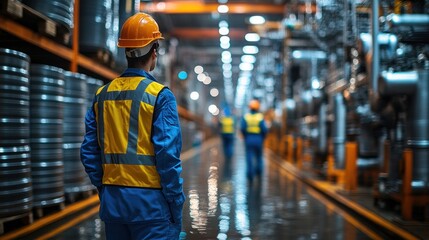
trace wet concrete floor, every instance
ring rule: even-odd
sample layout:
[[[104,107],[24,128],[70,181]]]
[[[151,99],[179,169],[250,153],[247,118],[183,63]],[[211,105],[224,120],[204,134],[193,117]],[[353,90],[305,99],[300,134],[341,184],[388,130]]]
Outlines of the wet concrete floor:
[[[187,152],[182,155],[183,165],[184,190],[187,198],[183,213],[183,231],[181,235],[181,239],[240,239],[244,240],[257,239],[330,239],[386,239],[381,234],[367,226],[331,202],[318,192],[292,176],[278,164],[279,160],[269,154],[264,154],[264,171],[262,176],[249,182],[245,174],[246,165],[244,148],[241,140],[237,138],[233,160],[225,163],[219,138],[204,143]],[[95,214],[84,221],[48,239],[67,239],[80,240],[105,239],[102,221]]]

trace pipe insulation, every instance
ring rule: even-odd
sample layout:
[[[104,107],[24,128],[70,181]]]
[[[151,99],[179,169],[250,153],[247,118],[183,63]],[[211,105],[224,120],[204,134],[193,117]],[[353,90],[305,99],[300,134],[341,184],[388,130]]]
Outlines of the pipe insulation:
[[[413,150],[413,179],[412,186],[414,190],[422,188],[429,188],[429,109],[427,105],[429,101],[429,61],[426,61],[425,67],[418,70],[418,79],[417,91],[412,95],[410,97],[409,107],[407,112],[406,141],[407,139],[406,145]]]
[[[397,72],[383,71],[380,75],[378,85],[379,83],[379,93],[384,96],[389,96],[403,94],[413,94],[416,90],[418,84],[419,78],[417,71]]]
[[[335,167],[338,169],[344,169],[345,165],[345,152],[346,130],[346,107],[344,99],[342,93],[338,93],[333,96],[334,105],[333,103],[334,109],[334,119],[332,127],[333,132],[332,141],[333,139],[334,151]]]

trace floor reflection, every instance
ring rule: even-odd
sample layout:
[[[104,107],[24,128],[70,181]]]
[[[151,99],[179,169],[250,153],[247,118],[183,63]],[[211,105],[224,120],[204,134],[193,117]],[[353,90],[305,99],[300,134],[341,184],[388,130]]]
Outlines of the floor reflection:
[[[249,183],[246,177],[245,154],[241,141],[236,140],[234,158],[229,161],[224,161],[219,141],[202,144],[199,150],[190,154],[184,154],[185,158],[183,165],[184,190],[187,197],[183,213],[183,231],[180,239],[220,239],[264,240],[285,239],[352,239],[382,239],[380,236],[361,224],[339,208],[327,200],[319,193],[309,188],[282,169],[276,162],[268,159],[266,154],[264,173],[258,178]],[[98,217],[94,216],[51,239],[72,239],[76,240],[105,239],[103,224]]]
[[[245,175],[245,153],[241,141],[236,141],[234,158],[227,162],[224,159],[218,144],[208,148],[199,155],[185,162],[183,174],[185,181],[184,189],[187,194],[188,200],[184,207],[183,230],[186,235],[185,239],[373,239],[350,223],[343,217],[325,206],[319,198],[313,196],[304,184],[290,176],[275,163],[265,158],[265,166],[263,175],[249,183]]]

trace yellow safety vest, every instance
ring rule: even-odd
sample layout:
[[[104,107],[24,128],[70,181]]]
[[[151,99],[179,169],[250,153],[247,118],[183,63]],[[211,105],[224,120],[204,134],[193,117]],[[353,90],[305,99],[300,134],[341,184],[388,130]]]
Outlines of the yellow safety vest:
[[[108,84],[98,89],[94,106],[96,116],[98,135],[98,139],[101,150],[103,173],[102,183],[108,185],[114,185],[151,188],[161,188],[160,177],[156,170],[154,154],[154,148],[151,138],[152,122],[155,103],[159,93],[165,86],[144,77],[118,77]]]
[[[246,126],[247,124],[246,132],[248,133],[257,134],[261,133],[260,123],[263,119],[263,115],[261,113],[257,113],[253,114],[247,113],[245,116]]]
[[[234,122],[233,118],[229,117],[225,117],[221,118],[222,133],[230,134],[234,133]]]

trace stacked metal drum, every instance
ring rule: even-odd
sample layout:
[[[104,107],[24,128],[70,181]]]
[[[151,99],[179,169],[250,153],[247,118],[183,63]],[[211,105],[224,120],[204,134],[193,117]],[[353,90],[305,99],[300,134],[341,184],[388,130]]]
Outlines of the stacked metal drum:
[[[73,26],[73,12],[74,6],[73,8],[74,0],[48,0],[50,1],[44,0],[22,0],[22,4],[23,3],[48,17],[57,23],[64,28],[70,33]]]
[[[30,113],[29,92],[29,65],[30,59],[28,55],[21,52],[9,49],[0,49],[0,200],[0,218],[7,218],[30,213],[33,201],[32,188],[30,156],[30,123],[29,119]]]
[[[64,109],[63,105],[64,97],[64,88],[65,84],[64,77],[64,70],[53,66],[36,64],[32,64],[30,72],[30,87],[31,125],[30,129],[31,137],[31,171],[33,182],[34,206],[39,208],[56,205],[61,206],[65,201],[63,175],[64,177],[63,144],[63,135],[62,130],[64,115]]]
[[[69,201],[74,201],[78,193],[87,192],[93,188],[86,174],[80,159],[80,148],[85,132],[85,126],[84,121],[87,108],[87,96],[88,92],[87,75],[65,71],[65,83],[64,113],[63,136],[64,142],[63,147],[65,171],[64,178],[66,196],[70,198]]]

